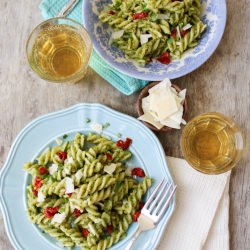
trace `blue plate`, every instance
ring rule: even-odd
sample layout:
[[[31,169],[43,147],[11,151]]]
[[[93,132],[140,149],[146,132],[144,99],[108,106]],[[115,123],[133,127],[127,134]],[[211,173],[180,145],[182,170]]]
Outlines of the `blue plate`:
[[[222,37],[225,28],[226,20],[226,4],[225,0],[202,0],[202,19],[207,26],[206,30],[199,41],[199,45],[193,49],[190,49],[184,53],[181,59],[172,61],[170,65],[165,65],[158,62],[149,64],[145,66],[140,66],[126,59],[121,51],[114,46],[110,46],[111,31],[105,23],[105,25],[101,23],[98,17],[99,14],[112,0],[83,0],[83,19],[84,25],[88,31],[93,42],[94,48],[103,59],[112,67],[127,75],[140,79],[154,81],[162,80],[166,78],[174,79],[185,75],[193,71],[202,65],[213,53],[217,47]]]
[[[166,163],[163,149],[157,138],[151,131],[135,118],[125,115],[99,104],[79,104],[70,108],[45,115],[29,123],[19,134],[15,140],[11,148],[5,164],[0,174],[0,203],[7,233],[12,244],[15,249],[29,250],[39,246],[41,250],[61,249],[54,239],[47,235],[42,233],[36,226],[30,223],[26,213],[26,189],[29,177],[22,169],[23,164],[28,161],[35,159],[38,154],[49,145],[50,146],[54,144],[55,139],[65,134],[69,134],[69,139],[73,138],[74,134],[77,132],[87,133],[91,131],[90,124],[86,124],[86,118],[90,118],[92,123],[97,123],[104,124],[109,121],[110,127],[104,129],[103,134],[111,137],[114,141],[118,140],[117,133],[121,133],[123,138],[128,137],[132,138],[133,142],[130,149],[133,155],[132,159],[128,161],[128,165],[143,167],[147,175],[154,179],[154,183],[149,192],[149,194],[164,176],[169,182],[173,182]],[[141,234],[133,249],[148,250],[152,250],[156,248],[160,240],[168,221],[174,210],[175,204],[175,200],[173,200],[161,221],[155,229]],[[137,227],[137,223],[133,223],[129,228],[126,238],[109,249],[113,250],[124,249],[134,233]]]

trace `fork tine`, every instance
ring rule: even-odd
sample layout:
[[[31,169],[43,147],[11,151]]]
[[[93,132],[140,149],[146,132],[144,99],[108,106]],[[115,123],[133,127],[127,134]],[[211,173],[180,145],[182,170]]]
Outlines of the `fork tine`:
[[[160,200],[152,214],[153,215],[157,215],[160,210],[161,209],[163,204],[167,197],[171,196],[171,190],[173,186],[173,183],[169,185],[167,189],[163,195],[160,199]]]
[[[147,208],[147,207],[151,202],[155,196],[155,195],[164,181],[165,179],[164,177],[162,180],[158,185],[150,196],[148,200],[145,204],[143,208]]]
[[[158,215],[158,219],[160,219],[167,207],[171,201],[174,194],[176,190],[176,187],[178,186],[174,186],[174,188],[171,193],[169,197],[168,198],[168,199],[164,205],[161,211]]]
[[[168,182],[167,182],[165,183],[163,184],[165,185],[162,185],[158,193],[156,194],[155,198],[149,206],[148,209],[150,213],[154,211],[153,210],[159,205],[157,204],[161,199],[161,197],[164,191],[168,184]]]

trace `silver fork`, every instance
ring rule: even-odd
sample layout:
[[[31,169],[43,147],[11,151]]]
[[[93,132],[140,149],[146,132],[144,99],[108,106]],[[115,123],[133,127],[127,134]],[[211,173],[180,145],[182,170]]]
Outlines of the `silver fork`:
[[[136,232],[128,245],[125,250],[130,250],[141,232],[149,230],[154,228],[161,218],[172,200],[173,197],[176,189],[176,185],[172,184],[167,184],[169,183],[164,181],[166,180],[164,178],[158,185],[155,189],[144,206],[141,211],[141,214],[138,219],[139,225],[139,226]]]

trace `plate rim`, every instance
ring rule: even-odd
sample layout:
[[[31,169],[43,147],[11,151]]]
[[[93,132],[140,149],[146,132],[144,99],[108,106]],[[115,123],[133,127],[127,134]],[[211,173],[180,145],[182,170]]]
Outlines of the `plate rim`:
[[[95,36],[86,26],[86,21],[85,14],[87,10],[86,6],[87,6],[89,0],[84,0],[82,3],[82,23],[88,32],[93,42],[93,50],[112,68],[122,73],[131,77],[133,77],[140,80],[153,81],[160,81],[166,79],[164,78],[174,79],[185,76],[186,75],[194,71],[199,68],[212,56],[219,45],[224,33],[226,25],[227,19],[227,7],[226,0],[221,0],[220,4],[222,7],[222,15],[219,35],[215,36],[213,44],[211,44],[210,48],[210,52],[203,58],[199,62],[198,64],[194,64],[192,67],[188,68],[185,70],[179,71],[172,73],[169,74],[169,76],[165,75],[161,77],[157,77],[157,72],[151,72],[151,76],[147,74],[147,75],[141,72],[137,71],[137,74],[132,72],[127,71],[126,72],[125,67],[123,67],[118,64],[114,64],[113,61],[113,57],[105,56],[104,51],[102,54],[103,49],[96,48],[96,46],[93,40],[95,40]]]
[[[22,245],[18,241],[18,240],[12,230],[13,226],[10,221],[10,217],[8,209],[3,197],[3,182],[8,171],[11,167],[12,162],[19,145],[21,141],[25,136],[36,124],[53,117],[67,114],[69,112],[74,112],[85,107],[90,107],[103,109],[117,117],[121,117],[135,122],[151,135],[152,139],[157,142],[158,150],[160,150],[161,160],[163,163],[163,167],[165,171],[169,176],[170,180],[175,183],[167,164],[165,157],[165,153],[161,143],[154,133],[134,117],[115,110],[102,104],[96,103],[81,103],[62,109],[51,112],[44,114],[36,118],[31,120],[17,135],[12,144],[10,148],[6,159],[0,171],[0,209],[2,212],[3,219],[6,233],[12,245],[16,249],[24,249]],[[163,235],[167,225],[175,209],[176,205],[176,193],[172,205],[169,211],[169,215],[165,223],[162,224],[160,231],[156,239],[153,243],[155,248],[158,246]]]

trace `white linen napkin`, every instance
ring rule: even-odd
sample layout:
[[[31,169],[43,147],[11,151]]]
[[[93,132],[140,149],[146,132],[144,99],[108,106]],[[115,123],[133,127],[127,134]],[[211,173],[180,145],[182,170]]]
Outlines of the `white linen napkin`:
[[[177,185],[177,191],[176,208],[158,248],[158,250],[229,250],[229,230],[228,226],[229,218],[229,188],[230,172],[218,175],[205,175],[191,168],[185,160],[171,157],[167,157],[168,166],[175,182]]]

